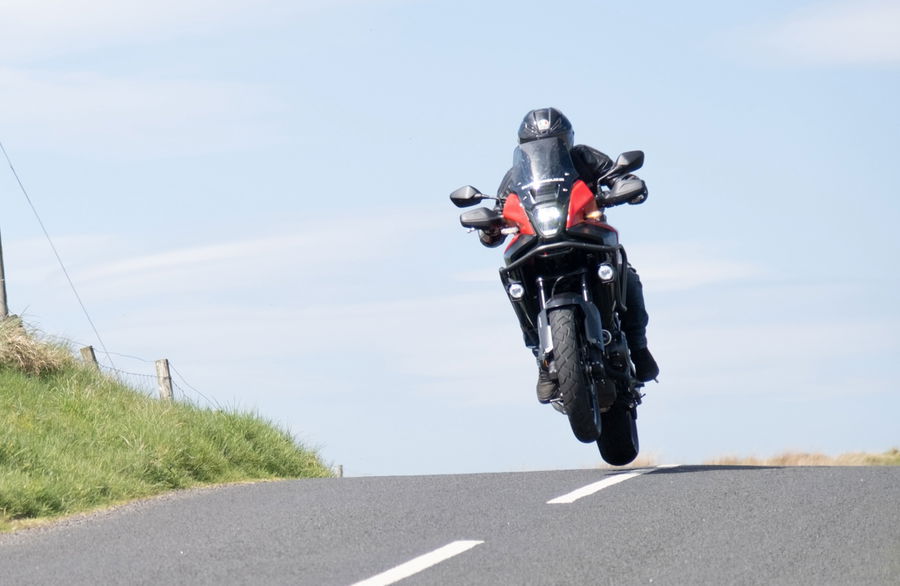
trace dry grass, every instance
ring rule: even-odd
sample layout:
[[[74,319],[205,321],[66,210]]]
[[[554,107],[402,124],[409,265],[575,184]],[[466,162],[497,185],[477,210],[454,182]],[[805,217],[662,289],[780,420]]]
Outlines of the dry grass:
[[[895,448],[881,454],[859,453],[849,453],[833,456],[815,453],[787,452],[768,458],[727,456],[707,461],[703,464],[720,465],[780,466],[862,466],[885,465],[900,465],[900,450]]]
[[[59,371],[70,366],[74,365],[75,361],[70,349],[62,345],[42,340],[36,332],[27,330],[20,318],[14,316],[4,319],[0,319],[0,367],[6,367],[32,375],[38,376]]]
[[[882,453],[849,453],[833,456],[818,453],[786,452],[770,457],[742,456],[725,456],[705,461],[703,465],[764,466],[782,466],[786,467],[797,466],[900,466],[900,449],[894,448]],[[659,458],[655,453],[642,454],[634,461],[623,468],[651,468],[659,465]],[[606,469],[623,469],[602,462],[597,468]]]

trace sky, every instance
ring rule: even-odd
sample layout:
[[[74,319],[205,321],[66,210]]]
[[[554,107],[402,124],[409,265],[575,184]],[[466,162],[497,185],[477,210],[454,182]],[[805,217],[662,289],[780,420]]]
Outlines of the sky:
[[[590,467],[602,464],[596,446],[575,441],[565,418],[535,399],[536,369],[497,276],[503,249],[486,249],[461,227],[447,194],[466,183],[492,194],[510,163],[518,124],[529,109],[555,106],[573,121],[576,140],[612,155],[641,148],[650,196],[644,205],[616,208],[609,215],[641,276],[651,320],[647,335],[662,372],[638,411],[642,453],[661,464],[696,463],[726,455],[770,456],[785,451],[880,451],[900,446],[898,255],[900,251],[900,0],[712,2],[325,0],[0,0],[0,137],[102,340],[101,344],[82,310],[11,170],[0,164],[0,222],[10,310],[46,335],[96,347],[100,361],[152,392],[153,359],[167,357],[177,370],[178,397],[202,404],[253,411],[283,427],[349,476],[489,472]]]

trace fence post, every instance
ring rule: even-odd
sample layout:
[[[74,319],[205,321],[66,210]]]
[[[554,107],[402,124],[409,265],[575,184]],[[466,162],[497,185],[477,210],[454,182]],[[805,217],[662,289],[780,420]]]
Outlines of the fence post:
[[[5,275],[3,260],[3,256],[2,241],[0,241],[0,319],[4,319],[10,316],[9,315],[6,292]]]
[[[156,361],[156,367],[159,387],[160,397],[163,400],[172,401],[173,397],[172,384],[169,366],[169,361],[166,359],[161,359]]]
[[[86,346],[80,350],[81,355],[84,362],[88,365],[93,367],[94,369],[99,370],[99,365],[95,353],[93,346]]]

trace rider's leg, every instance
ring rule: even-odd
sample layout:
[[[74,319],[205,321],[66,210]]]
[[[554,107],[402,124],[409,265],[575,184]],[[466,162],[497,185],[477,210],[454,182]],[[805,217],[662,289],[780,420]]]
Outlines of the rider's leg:
[[[645,308],[642,285],[639,277],[635,269],[629,265],[626,271],[627,286],[626,299],[627,311],[621,314],[621,324],[627,340],[636,371],[636,376],[640,381],[645,382],[655,379],[659,373],[658,365],[647,347],[646,328],[649,321],[649,316]]]

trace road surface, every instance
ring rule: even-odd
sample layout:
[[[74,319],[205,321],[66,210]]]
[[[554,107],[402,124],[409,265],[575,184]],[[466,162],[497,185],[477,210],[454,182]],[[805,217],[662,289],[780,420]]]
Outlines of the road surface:
[[[291,584],[332,585],[369,584],[583,584],[900,584],[900,467],[793,468],[682,466],[639,470],[587,470],[409,477],[380,477],[301,480],[230,486],[175,494],[41,528],[0,536],[0,584]]]

